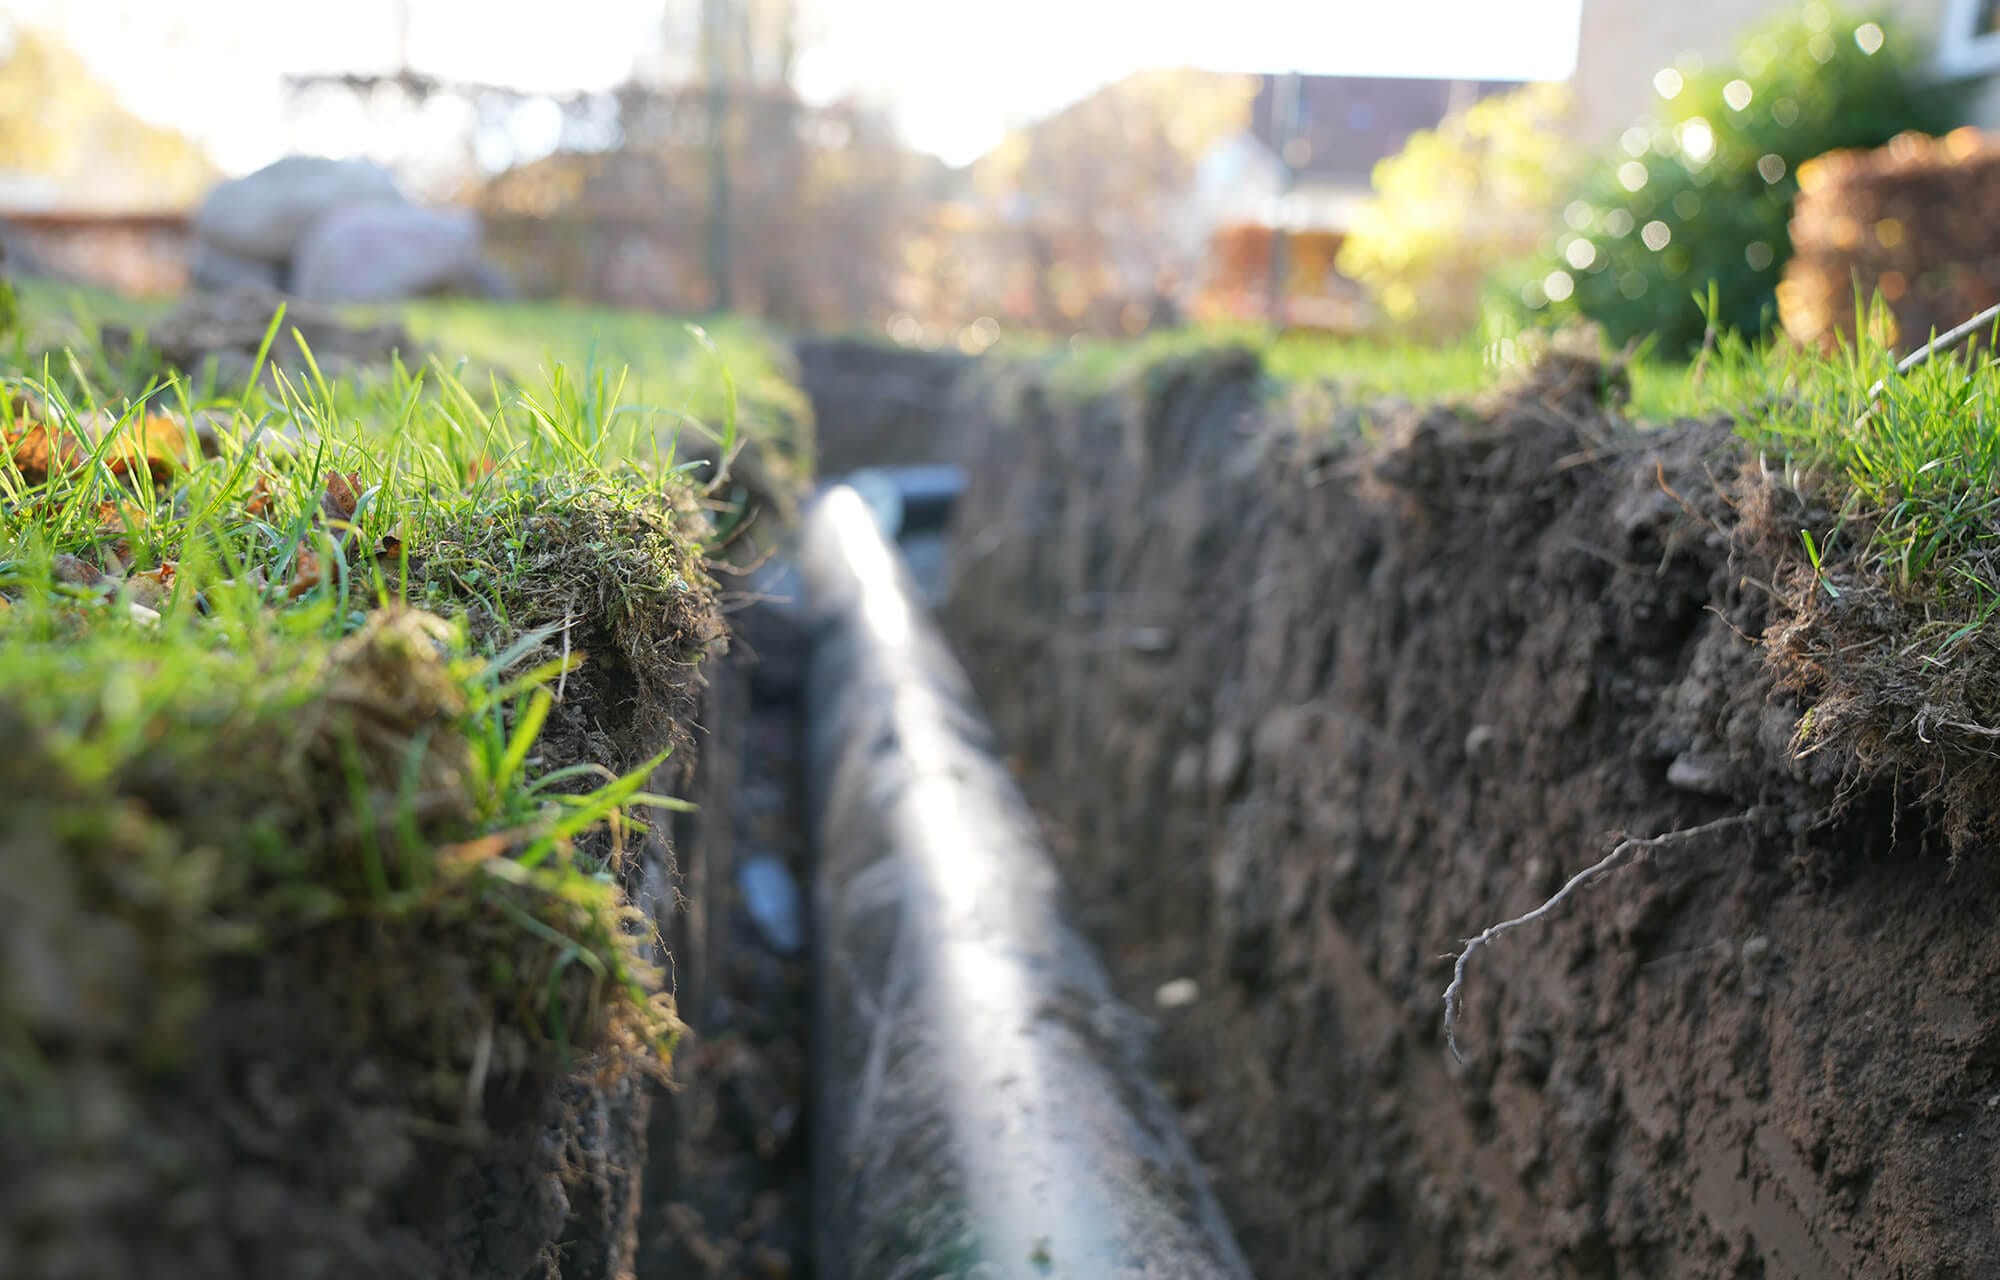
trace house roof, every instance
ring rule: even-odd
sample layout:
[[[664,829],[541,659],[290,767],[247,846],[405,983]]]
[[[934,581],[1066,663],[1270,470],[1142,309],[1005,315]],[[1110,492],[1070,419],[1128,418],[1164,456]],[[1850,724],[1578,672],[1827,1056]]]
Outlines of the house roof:
[[[1520,86],[1511,82],[1307,75],[1298,77],[1298,144],[1293,158],[1299,178],[1368,181],[1376,163],[1399,152],[1414,132],[1435,127],[1451,110]],[[1251,133],[1276,155],[1279,143],[1278,106],[1285,76],[1261,75],[1252,108]]]

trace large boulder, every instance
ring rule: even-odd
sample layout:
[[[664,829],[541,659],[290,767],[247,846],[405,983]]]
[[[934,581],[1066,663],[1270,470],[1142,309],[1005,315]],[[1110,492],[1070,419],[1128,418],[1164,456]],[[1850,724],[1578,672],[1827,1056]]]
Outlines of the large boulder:
[[[437,292],[472,290],[483,268],[478,218],[465,209],[428,209],[409,206],[365,205],[334,210],[315,223],[302,239],[292,263],[291,290],[299,297],[324,301],[384,301]]]
[[[373,162],[298,155],[285,157],[247,176],[219,184],[209,194],[196,216],[195,229],[198,239],[214,248],[243,257],[281,264],[291,259],[307,229],[334,209],[356,207],[400,207],[407,203],[390,172]]]

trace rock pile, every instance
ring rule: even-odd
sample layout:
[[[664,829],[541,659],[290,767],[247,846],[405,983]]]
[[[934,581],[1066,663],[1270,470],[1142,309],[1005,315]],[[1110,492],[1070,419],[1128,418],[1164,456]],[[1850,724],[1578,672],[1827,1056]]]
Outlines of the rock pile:
[[[390,173],[370,161],[294,155],[213,188],[195,217],[196,246],[189,273],[195,286],[206,291],[256,285],[318,301],[383,301],[428,294],[468,293],[486,296],[507,292],[505,279],[481,252],[479,219],[470,210],[420,207],[409,202]]]

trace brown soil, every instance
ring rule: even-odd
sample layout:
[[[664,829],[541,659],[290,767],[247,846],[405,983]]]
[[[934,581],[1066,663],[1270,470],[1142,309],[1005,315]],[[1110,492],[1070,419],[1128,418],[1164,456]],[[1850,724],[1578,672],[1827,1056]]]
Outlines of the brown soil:
[[[241,956],[197,964],[148,931],[147,899],[173,883],[134,848],[128,858],[158,880],[127,872],[118,847],[87,862],[62,861],[64,831],[44,809],[15,803],[0,824],[11,873],[0,892],[6,1007],[49,1013],[33,1040],[41,1060],[8,1063],[0,1086],[0,1128],[26,1141],[0,1145],[0,1277],[28,1280],[222,1280],[227,1277],[598,1280],[632,1276],[647,1227],[666,1212],[665,1191],[641,1185],[653,1144],[670,1160],[681,1142],[672,1099],[662,1106],[658,1067],[608,1035],[578,965],[548,973],[573,1011],[568,1052],[524,1033],[523,1010],[496,999],[489,964],[509,965],[507,981],[538,991],[549,948],[532,943],[496,961],[492,933],[526,937],[489,907],[426,913],[344,912],[322,921],[282,905],[298,885],[266,887],[277,928]],[[721,725],[742,676],[717,656],[722,620],[699,580],[637,622],[576,627],[576,644],[590,659],[570,680],[540,742],[546,769],[585,762],[623,773],[674,741],[680,748],[647,789],[696,798],[722,821],[687,820],[671,833],[682,849],[725,858],[733,769],[695,770],[694,727]],[[426,645],[362,642],[399,624],[377,618],[338,673],[326,705],[359,708],[336,728],[277,727],[287,735],[357,742],[390,796],[409,767],[411,737],[451,721],[423,698]],[[674,847],[659,826],[612,862],[624,892],[678,955],[693,956],[701,931],[682,908]],[[120,799],[162,823],[185,825],[189,860],[203,866],[204,840],[241,839],[242,814],[163,766],[134,778]],[[132,952],[156,947],[198,986],[202,1014],[166,1057],[136,1033],[188,990],[138,978]],[[33,748],[9,755],[0,775],[12,797],[48,795]],[[218,769],[277,772],[289,754],[251,737]],[[37,948],[29,913],[67,914],[59,949]],[[416,779],[421,795],[451,796],[456,774]],[[342,779],[339,768],[307,751],[313,778]],[[385,799],[377,845],[396,848]]]
[[[956,380],[970,362],[955,354],[908,350],[855,339],[804,339],[793,345],[802,384],[813,400],[818,474],[836,476],[867,465],[951,461],[959,449],[952,399]]]
[[[523,947],[497,960],[494,938],[520,935],[490,904],[402,912],[337,910],[323,920],[285,904],[308,889],[297,872],[243,889],[268,907],[255,943],[208,958],[200,929],[159,905],[178,889],[155,863],[159,845],[115,844],[82,858],[62,845],[78,815],[35,805],[61,788],[30,744],[0,768],[15,802],[0,828],[11,874],[0,894],[10,1009],[29,1009],[34,1061],[11,1061],[0,1099],[0,1276],[37,1280],[409,1277],[413,1280],[537,1277],[601,1280],[630,1275],[638,1241],[639,1168],[656,1084],[641,1060],[607,1035],[602,1015],[572,1018],[570,1054],[530,1034],[519,1009],[496,997],[488,964],[512,964],[522,985],[535,986],[547,947]],[[363,752],[359,786],[407,772],[408,740],[422,728],[445,744],[450,718],[426,699],[425,675],[437,667],[408,614],[383,615],[345,645],[327,697],[291,726],[314,777],[339,776],[312,744],[347,740]],[[231,790],[198,788],[164,762],[123,782],[117,795],[135,831],[188,830],[189,840],[168,850],[199,876],[215,854],[208,840],[244,839]],[[628,901],[671,909],[672,851],[653,835],[619,864]],[[274,857],[327,857],[305,838],[333,822],[326,813],[266,806]],[[288,776],[294,750],[248,735],[218,769]],[[448,797],[448,749],[422,751],[421,793]],[[636,720],[629,709],[600,700],[593,711],[624,741]],[[149,1030],[192,1003],[200,1009],[184,1033],[153,1037]],[[570,1010],[593,1007],[587,989],[555,969]],[[578,681],[567,705],[579,711],[603,686]],[[62,921],[52,939],[32,926],[38,915]],[[330,862],[318,874],[333,883],[348,864]],[[211,929],[240,923],[220,912]]]
[[[1260,403],[1255,358],[1225,351],[1152,371],[1140,388],[1079,405],[991,378],[968,426],[972,488],[960,517],[951,628],[1064,854],[1073,892],[1131,999],[1149,1004],[1160,983],[1192,977],[1200,997],[1160,1012],[1162,1065],[1258,1274],[1270,1277],[1967,1277],[1999,1274],[2000,907],[1990,858],[1949,859],[1924,811],[1889,785],[1846,780],[1831,753],[1795,761],[1789,748],[1801,705],[1774,689],[1756,638],[1774,621],[1772,547],[1790,546],[1795,513],[1719,424],[1689,423],[1633,435],[1575,397],[1524,392],[1496,405],[1375,415],[1367,446],[1352,408],[1322,420]],[[1456,1063],[1443,1045],[1440,1000],[1461,940],[1536,905],[1627,833],[1648,836],[1742,814],[1743,825],[1669,848],[1606,879],[1474,959]]]
[[[742,860],[762,855],[781,859],[804,886],[804,827],[799,808],[798,672],[786,668],[806,644],[775,610],[759,607],[736,616],[734,629],[741,642],[710,702],[715,737],[704,746],[702,807],[677,834],[678,846],[694,854],[681,865],[681,931],[669,940],[677,964],[679,1005],[692,1030],[675,1064],[675,1089],[655,1116],[636,1275],[671,1280],[811,1280],[807,1091],[810,1003],[806,954],[778,952],[755,928],[743,905],[735,874]]]

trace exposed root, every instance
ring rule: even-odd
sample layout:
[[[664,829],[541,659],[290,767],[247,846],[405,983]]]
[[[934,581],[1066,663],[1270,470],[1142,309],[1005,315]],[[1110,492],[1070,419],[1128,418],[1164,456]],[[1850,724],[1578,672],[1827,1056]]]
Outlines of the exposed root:
[[[1444,1027],[1448,1045],[1455,1059],[1463,1061],[1456,1038],[1456,1027],[1468,965],[1473,953],[1510,931],[1529,924],[1551,913],[1563,900],[1588,883],[1654,853],[1750,822],[1758,811],[1754,809],[1744,813],[1649,838],[1624,840],[1600,861],[1576,873],[1557,892],[1539,906],[1523,915],[1493,924],[1466,942],[1455,962],[1454,975],[1444,994]]]

